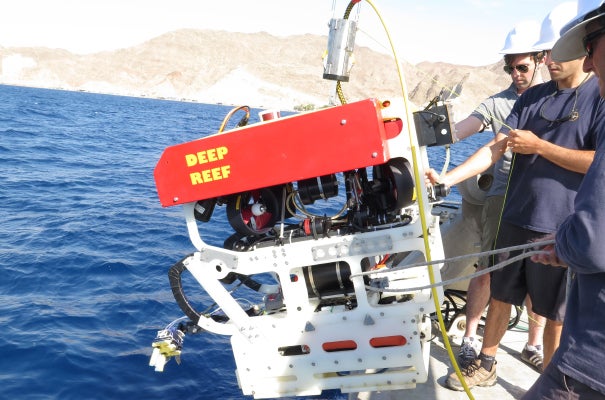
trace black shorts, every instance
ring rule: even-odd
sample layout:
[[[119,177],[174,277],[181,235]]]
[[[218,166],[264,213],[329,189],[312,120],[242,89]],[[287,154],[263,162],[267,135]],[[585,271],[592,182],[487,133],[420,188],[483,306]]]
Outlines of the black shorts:
[[[532,301],[532,311],[551,320],[562,321],[565,315],[566,297],[567,268],[556,267],[532,262],[528,256],[491,273],[491,294],[494,299],[510,304],[521,306],[528,293]],[[535,241],[539,241],[546,234],[525,229],[502,221],[496,240],[496,250],[529,243]],[[490,266],[520,254],[521,250],[504,253],[500,253],[490,258]]]

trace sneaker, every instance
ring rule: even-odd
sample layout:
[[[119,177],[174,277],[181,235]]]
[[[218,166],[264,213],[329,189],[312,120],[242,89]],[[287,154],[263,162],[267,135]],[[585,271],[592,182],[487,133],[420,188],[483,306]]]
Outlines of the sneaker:
[[[492,386],[496,384],[497,375],[496,372],[496,361],[494,361],[491,371],[488,371],[481,366],[481,361],[477,358],[467,367],[460,370],[469,389],[476,386],[483,387]],[[465,390],[461,382],[454,371],[447,379],[445,383],[448,388],[458,391],[463,391]]]
[[[521,355],[521,359],[531,366],[539,372],[542,373],[543,371],[543,351],[541,345],[535,346],[530,346],[533,348],[529,349],[527,342],[522,351]]]
[[[479,341],[472,337],[463,337],[462,341],[458,355],[458,363],[461,368],[466,368],[477,358],[481,348]]]

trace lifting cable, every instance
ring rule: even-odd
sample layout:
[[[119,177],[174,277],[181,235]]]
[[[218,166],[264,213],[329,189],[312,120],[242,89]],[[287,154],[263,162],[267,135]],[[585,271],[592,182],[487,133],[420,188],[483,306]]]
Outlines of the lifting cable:
[[[403,265],[386,269],[373,270],[355,274],[351,274],[350,278],[367,275],[386,274],[393,272],[424,266],[432,266],[443,263],[449,262],[453,262],[468,258],[487,256],[538,247],[554,244],[555,240],[546,240],[536,242],[488,251],[458,256],[445,259]],[[463,281],[492,272],[520,260],[534,255],[545,254],[543,250],[533,250],[529,251],[525,251],[520,254],[477,272],[424,286],[419,287],[405,288],[405,292],[412,291],[419,291],[436,287],[444,286]],[[366,288],[371,291],[382,292],[401,292],[402,288],[396,289],[377,288],[367,285]]]

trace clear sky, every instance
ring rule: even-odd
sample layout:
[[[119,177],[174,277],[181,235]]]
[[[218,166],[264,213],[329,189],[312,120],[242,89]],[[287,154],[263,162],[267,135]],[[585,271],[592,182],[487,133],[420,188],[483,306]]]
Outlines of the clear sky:
[[[245,32],[265,31],[278,36],[307,33],[328,35],[328,20],[333,16],[343,18],[348,0],[134,0],[0,0],[0,47],[29,46],[41,46],[66,49],[76,53],[88,53],[132,46],[169,31],[181,28],[212,29]],[[399,58],[412,63],[423,61],[442,61],[456,64],[485,65],[498,61],[507,32],[520,20],[533,19],[541,23],[550,10],[564,0],[372,0],[385,22],[397,49]],[[359,13],[359,28],[356,44],[386,49],[388,40],[373,8],[364,0],[353,9],[352,19]]]

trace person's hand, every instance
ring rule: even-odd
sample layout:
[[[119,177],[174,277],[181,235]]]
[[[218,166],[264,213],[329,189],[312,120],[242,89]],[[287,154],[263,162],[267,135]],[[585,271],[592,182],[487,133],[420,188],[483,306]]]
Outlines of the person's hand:
[[[555,245],[553,244],[549,244],[544,246],[539,250],[543,253],[532,255],[530,259],[534,262],[555,266],[564,267],[568,266],[560,260],[556,254]],[[548,234],[540,240],[546,241],[553,240],[556,234]]]
[[[508,146],[513,152],[523,154],[538,154],[543,141],[539,138],[532,132],[527,130],[510,130],[508,136]]]
[[[534,262],[539,263],[555,266],[565,266],[565,264],[557,257],[554,245],[548,245],[540,249],[543,253],[532,255],[530,259]]]
[[[429,186],[434,185],[440,183],[440,179],[441,179],[440,175],[433,169],[431,168],[425,172],[425,182],[426,186]]]

